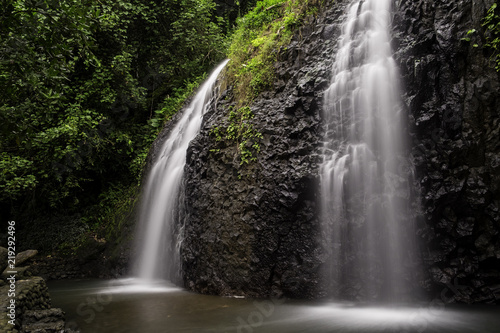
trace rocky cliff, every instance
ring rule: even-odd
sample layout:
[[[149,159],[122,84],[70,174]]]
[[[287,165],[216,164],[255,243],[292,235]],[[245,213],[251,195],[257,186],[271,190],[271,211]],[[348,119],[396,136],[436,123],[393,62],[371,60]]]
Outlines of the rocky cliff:
[[[499,211],[500,189],[500,111],[499,74],[494,70],[489,51],[483,48],[481,21],[494,0],[474,1],[453,0],[449,1],[422,0],[418,1],[397,1],[394,25],[394,47],[403,79],[404,98],[412,124],[412,155],[417,174],[415,186],[420,189],[422,201],[422,219],[419,227],[423,248],[422,253],[429,276],[427,282],[448,301],[471,302],[500,302],[500,216]],[[468,30],[474,28],[480,32],[469,42],[462,40]],[[475,42],[480,47],[472,47]]]
[[[317,242],[319,230],[317,199],[317,187],[319,156],[317,152],[321,138],[321,120],[322,94],[328,85],[333,54],[346,2],[340,2],[316,18],[311,18],[286,49],[280,50],[280,61],[275,65],[276,77],[273,90],[260,95],[250,107],[254,117],[251,121],[254,128],[262,134],[261,151],[257,155],[257,161],[241,165],[238,157],[238,146],[230,142],[220,145],[211,134],[211,129],[224,123],[235,104],[231,87],[226,90],[206,115],[201,133],[192,143],[188,152],[186,171],[186,200],[185,239],[181,249],[185,285],[190,289],[205,293],[228,295],[316,297],[320,278],[318,273],[322,259]]]
[[[314,298],[325,295],[320,273],[325,254],[319,241],[320,231],[318,216],[318,170],[320,158],[322,95],[330,80],[330,71],[347,1],[329,2],[319,15],[308,21],[286,49],[280,50],[273,90],[260,95],[250,107],[255,116],[250,122],[263,136],[256,162],[240,165],[238,158],[238,146],[230,142],[217,142],[211,130],[227,121],[231,109],[237,105],[230,86],[224,90],[205,115],[201,133],[189,146],[185,176],[185,212],[181,228],[184,238],[181,248],[183,280],[186,287],[197,292],[222,295],[279,296]],[[412,139],[411,155],[415,173],[415,186],[422,198],[420,216],[417,227],[425,273],[419,284],[433,297],[445,297],[445,301],[474,302],[500,302],[500,255],[499,224],[500,146],[499,77],[490,64],[488,52],[461,39],[470,28],[479,29],[483,17],[493,0],[471,2],[459,0],[444,1],[422,0],[418,1],[397,1],[394,5],[394,48],[400,68],[410,134]]]

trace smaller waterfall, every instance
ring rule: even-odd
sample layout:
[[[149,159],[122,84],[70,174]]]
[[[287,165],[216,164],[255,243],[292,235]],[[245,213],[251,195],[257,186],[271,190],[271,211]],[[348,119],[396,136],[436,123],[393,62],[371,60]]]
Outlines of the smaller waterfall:
[[[391,0],[353,1],[347,14],[333,68],[332,84],[325,93],[324,110],[325,132],[321,170],[321,215],[326,252],[329,256],[325,276],[330,289],[336,297],[364,299],[400,299],[400,295],[408,293],[408,259],[413,253],[411,241],[413,223],[409,211],[410,203],[407,160],[403,158],[406,149],[397,68],[393,58],[390,44]]]
[[[147,176],[141,199],[138,232],[136,247],[136,256],[133,263],[133,276],[142,280],[146,280],[146,283],[166,279],[172,281],[177,279],[179,275],[179,248],[182,236],[182,230],[174,230],[178,221],[179,209],[182,193],[182,181],[186,159],[186,152],[190,142],[194,139],[199,132],[207,105],[214,95],[216,81],[218,76],[229,60],[226,60],[218,66],[200,88],[190,105],[184,110],[182,116],[173,128],[164,142],[152,167]]]

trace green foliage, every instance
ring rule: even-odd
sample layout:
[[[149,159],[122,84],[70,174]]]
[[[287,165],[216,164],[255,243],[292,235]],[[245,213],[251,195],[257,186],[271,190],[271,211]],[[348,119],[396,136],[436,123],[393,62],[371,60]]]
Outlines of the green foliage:
[[[158,60],[167,66],[171,66],[174,69],[167,73],[171,78],[175,77],[178,82],[184,82],[193,76],[187,73],[195,73],[196,76],[202,75],[214,62],[218,61],[225,56],[225,41],[217,24],[211,21],[211,14],[216,4],[211,0],[183,0],[182,2],[191,9],[188,11],[181,11],[171,26],[171,37],[167,36],[163,37],[164,46],[170,51]],[[182,58],[182,62],[178,61]]]
[[[32,190],[36,187],[37,183],[36,177],[32,174],[33,162],[18,156],[13,155],[3,151],[0,155],[0,200],[12,200],[17,198],[26,191]]]
[[[476,29],[471,29],[467,32],[466,37],[462,38],[461,40],[468,42],[472,41],[471,40],[471,36],[472,36],[477,32]],[[476,42],[475,44],[474,42],[473,47],[475,47],[475,48],[479,46]]]
[[[136,189],[149,148],[164,123],[180,108],[208,70],[225,56],[226,42],[214,14],[215,5],[213,0],[174,0],[170,1],[142,0],[60,1],[7,0],[0,10],[0,151],[0,206],[9,208],[8,214],[23,214],[24,221],[34,216],[59,212],[68,216],[83,212],[82,220],[94,229],[99,225],[115,225],[111,217],[120,201],[118,197]]]
[[[82,221],[80,213],[68,216],[57,213],[53,215],[37,216],[31,220],[21,221],[22,225],[17,226],[23,231],[16,233],[18,243],[21,249],[36,249],[41,252],[48,253],[62,249],[66,250],[73,249],[78,245],[82,243],[82,241],[90,231],[88,226]]]
[[[233,36],[229,52],[230,61],[228,71],[235,86],[236,96],[240,106],[247,105],[261,92],[271,87],[274,76],[274,70],[273,66],[277,59],[280,47],[287,45],[290,41],[294,31],[302,22],[306,16],[316,12],[321,2],[317,0],[308,0],[304,1],[292,0],[267,0],[259,1],[253,10],[237,21],[238,27]]]
[[[159,130],[175,115],[177,111],[181,109],[187,99],[194,94],[199,85],[206,77],[206,75],[195,78],[190,82],[186,83],[183,88],[174,89],[172,94],[168,96],[159,104],[152,117],[148,121],[149,129],[149,135],[144,137],[143,144],[136,152],[135,156],[130,165],[130,169],[132,172],[139,180],[150,148],[153,142],[156,138]]]
[[[246,106],[236,110],[232,109],[230,111],[228,122],[224,127],[216,127],[212,128],[210,134],[214,136],[217,143],[223,142],[227,142],[230,144],[236,144],[238,155],[240,161],[240,165],[248,164],[251,162],[256,161],[256,156],[260,151],[260,145],[258,141],[263,138],[262,134],[257,130],[254,127],[251,121],[254,117],[250,107]],[[220,148],[215,148],[210,151],[217,154],[220,150]]]
[[[485,46],[493,51],[492,57],[496,63],[495,68],[498,71],[500,71],[500,16],[497,9],[497,3],[494,3],[489,9],[486,16],[483,20],[483,26],[486,27],[486,42]]]
[[[139,188],[139,184],[135,182],[127,185],[122,183],[116,185],[112,184],[104,191],[99,196],[99,201],[95,206],[88,207],[82,219],[89,228],[95,233],[105,236],[106,239],[116,239],[121,231],[123,226],[129,218],[138,199]]]

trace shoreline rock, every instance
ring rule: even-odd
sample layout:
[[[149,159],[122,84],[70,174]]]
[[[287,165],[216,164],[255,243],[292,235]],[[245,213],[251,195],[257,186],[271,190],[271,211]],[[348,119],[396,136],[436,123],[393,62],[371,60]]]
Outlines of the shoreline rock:
[[[51,308],[51,301],[45,281],[40,277],[32,277],[28,279],[17,280],[15,284],[15,297],[10,297],[12,290],[10,284],[0,287],[0,331],[7,333],[55,332],[62,333],[78,333],[73,331],[64,329],[64,313],[61,309]],[[15,317],[9,318],[8,314],[14,310],[13,304],[15,305]],[[16,325],[9,323],[12,319]],[[15,299],[15,303],[10,301]],[[8,308],[10,305],[13,309]]]

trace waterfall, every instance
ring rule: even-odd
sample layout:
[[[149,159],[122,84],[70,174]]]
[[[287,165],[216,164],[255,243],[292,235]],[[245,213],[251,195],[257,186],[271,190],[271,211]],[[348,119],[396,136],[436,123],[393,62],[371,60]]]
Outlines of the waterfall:
[[[179,249],[182,238],[182,226],[178,231],[178,217],[182,194],[182,181],[186,159],[186,153],[189,143],[198,135],[207,106],[214,94],[217,77],[229,60],[226,60],[217,67],[201,87],[188,107],[184,110],[182,115],[165,140],[147,176],[141,199],[135,256],[133,264],[133,276],[143,280],[150,281],[166,279],[175,280],[179,275]]]
[[[332,71],[332,82],[324,96],[324,113],[325,135],[322,149],[323,161],[320,169],[322,238],[327,255],[324,276],[329,289],[336,297],[368,300],[399,299],[408,293],[408,260],[413,253],[412,236],[412,218],[409,210],[411,197],[408,179],[408,161],[404,158],[406,151],[405,129],[398,82],[399,76],[390,46],[391,0],[362,0],[353,2],[348,9]]]

